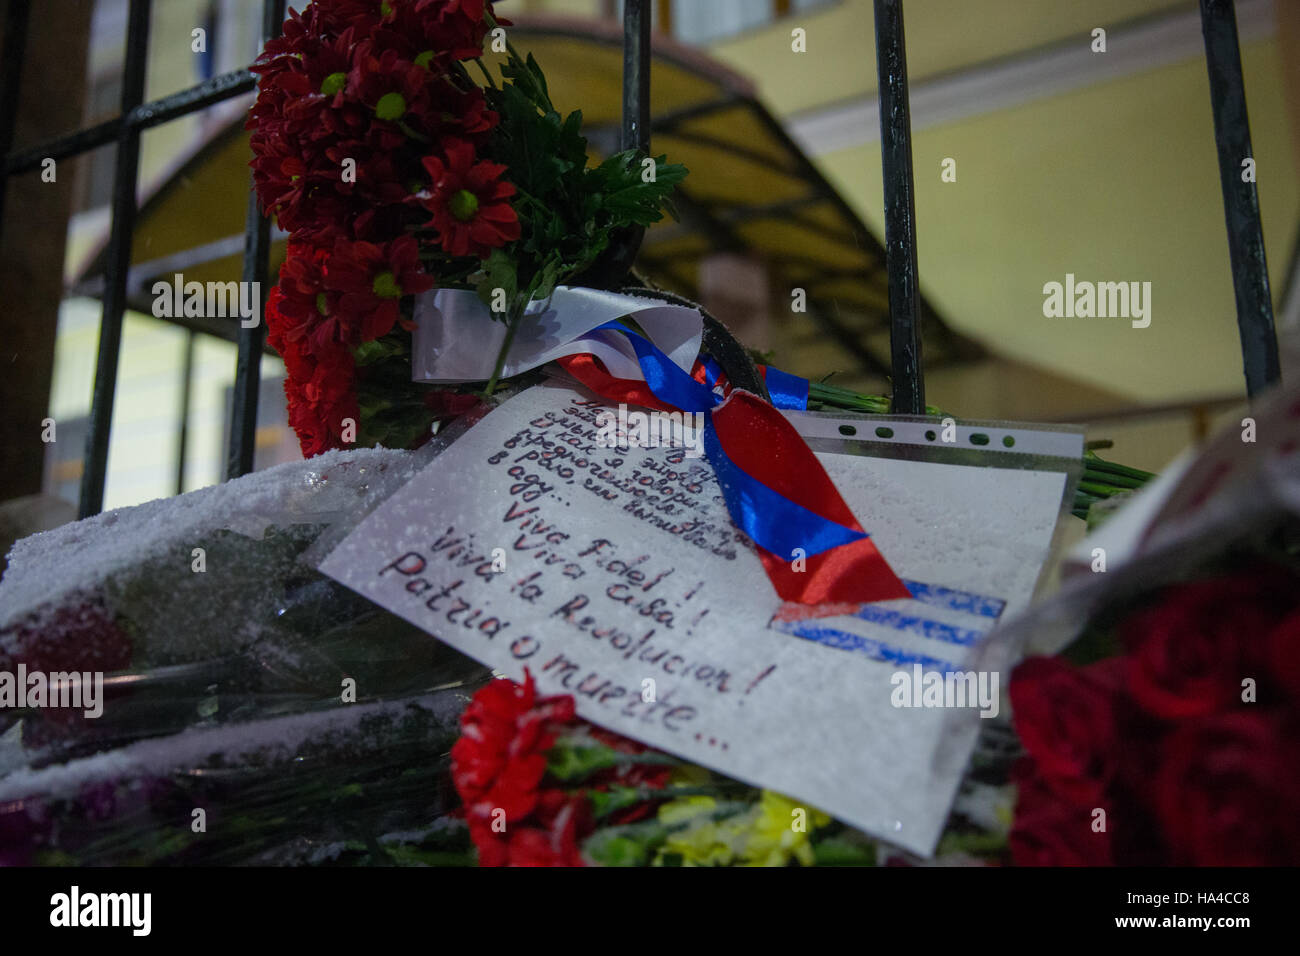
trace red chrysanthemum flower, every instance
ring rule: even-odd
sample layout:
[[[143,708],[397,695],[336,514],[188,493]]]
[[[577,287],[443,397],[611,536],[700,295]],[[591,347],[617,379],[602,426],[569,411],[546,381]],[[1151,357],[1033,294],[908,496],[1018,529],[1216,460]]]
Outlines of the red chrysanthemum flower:
[[[325,270],[330,257],[329,250],[298,242],[289,242],[285,259],[280,271],[280,280],[277,290],[275,332],[284,342],[296,344],[305,339],[313,351],[324,349],[332,343],[343,343],[346,337],[339,323],[338,292],[327,290],[325,284]]]
[[[484,144],[499,121],[480,88],[463,84],[456,60],[480,55],[490,21],[486,0],[316,0],[300,12],[290,12],[281,36],[269,42],[253,67],[260,87],[249,117],[255,186],[261,206],[291,235],[291,248],[268,307],[269,341],[284,358],[290,419],[307,456],[351,443],[359,420],[358,383],[368,373],[356,366],[352,349],[389,333],[400,320],[399,300],[435,285],[419,264],[420,243],[411,232],[429,217],[422,201],[435,195],[425,154],[435,152],[441,159],[447,216],[440,242],[482,254],[519,235],[519,223],[505,199],[513,193],[512,185],[499,181],[503,167],[475,162],[475,149]],[[433,404],[430,417],[452,417],[461,410]]]
[[[462,60],[480,56],[487,29],[484,0],[417,0],[415,6],[426,41],[436,49],[448,51],[454,58]],[[510,21],[498,18],[497,22],[502,25],[511,25]]]
[[[408,142],[409,134],[405,129],[430,130],[436,125],[433,92],[435,87],[428,69],[402,56],[397,49],[380,50],[370,39],[358,43],[353,53],[346,87],[348,99],[366,106],[376,122],[372,127],[372,133],[384,137],[375,144],[396,149]]]
[[[314,11],[318,28],[326,34],[335,35],[349,28],[357,29],[364,34],[376,28],[383,19],[385,8],[393,4],[401,4],[410,0],[313,0],[307,10]]]
[[[420,197],[420,203],[433,214],[429,224],[437,230],[439,243],[449,255],[486,257],[493,249],[519,238],[521,230],[516,213],[506,200],[515,193],[514,185],[500,178],[507,171],[504,166],[484,160],[476,162],[473,148],[467,141],[452,139],[444,146],[445,161],[436,156],[425,157],[423,163],[433,180],[429,195]]]
[[[399,316],[399,302],[402,296],[426,291],[434,286],[435,280],[424,272],[419,261],[418,244],[413,236],[405,235],[385,244],[339,240],[332,250],[325,278],[325,291],[338,294],[337,319],[342,341],[352,346],[381,337],[391,331]]]
[[[355,428],[360,419],[355,387],[356,369],[350,351],[339,343],[327,343],[322,347],[314,347],[309,336],[299,334],[299,320],[285,315],[283,308],[286,298],[280,286],[271,289],[265,309],[268,328],[268,341],[284,360],[286,368],[285,388],[289,424],[296,432],[304,458],[332,449],[346,447],[343,437],[349,419]]]

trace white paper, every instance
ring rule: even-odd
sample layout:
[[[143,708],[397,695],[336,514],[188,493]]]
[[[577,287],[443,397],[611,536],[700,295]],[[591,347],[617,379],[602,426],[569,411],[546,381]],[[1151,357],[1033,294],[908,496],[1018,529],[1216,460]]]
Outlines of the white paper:
[[[554,382],[526,391],[492,412],[361,524],[321,565],[321,571],[516,680],[528,666],[543,694],[570,693],[586,719],[744,781],[789,794],[906,849],[928,855],[938,839],[978,727],[977,711],[893,707],[891,677],[914,657],[931,670],[989,660],[990,639],[953,643],[952,634],[980,631],[1019,609],[1027,602],[1050,544],[1065,479],[1062,473],[978,468],[819,453],[841,493],[901,578],[951,590],[917,600],[877,602],[855,615],[777,620],[781,605],[746,538],[732,526],[707,459],[686,459],[680,450],[595,448],[595,414],[604,404]],[[827,629],[853,636],[854,650],[821,643]],[[981,601],[951,600],[953,590],[981,596]],[[500,574],[492,570],[494,548],[507,564]],[[650,679],[654,682],[654,703],[642,699]]]
[[[614,377],[640,379],[644,376],[627,336],[614,331],[592,331],[604,323],[626,316],[633,317],[652,342],[683,370],[690,372],[701,345],[702,317],[698,309],[643,298],[598,290],[560,286],[548,300],[530,301],[507,356],[502,376],[509,377],[567,355],[588,352],[599,358]],[[412,381],[431,383],[478,381],[489,379],[507,333],[505,322],[496,321],[474,291],[440,289],[416,297],[414,321]]]

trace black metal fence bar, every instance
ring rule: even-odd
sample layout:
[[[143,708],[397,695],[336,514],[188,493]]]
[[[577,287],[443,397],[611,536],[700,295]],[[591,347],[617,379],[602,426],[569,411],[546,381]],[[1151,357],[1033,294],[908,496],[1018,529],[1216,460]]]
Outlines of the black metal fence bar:
[[[918,317],[918,286],[913,169],[902,0],[874,0],[885,212],[885,242],[891,329],[892,411],[897,414],[925,414],[924,385],[921,367],[921,338]]]
[[[1201,13],[1232,272],[1247,394],[1253,397],[1281,379],[1280,366],[1255,176],[1245,176],[1244,161],[1253,159],[1234,5],[1233,0],[1201,0]]]
[[[257,290],[257,322],[251,326],[242,321],[238,337],[235,381],[233,390],[226,472],[227,480],[253,471],[255,451],[257,410],[260,391],[260,367],[265,329],[263,313],[267,290],[269,252],[271,243],[269,218],[262,214],[255,192],[249,192],[242,280]],[[285,0],[263,0],[262,45],[279,34],[284,16]]]
[[[24,63],[30,6],[27,0],[10,0],[6,7],[4,30],[3,48],[0,52],[0,155],[6,155],[11,151],[20,99],[21,76]],[[0,168],[0,223],[4,222],[3,218],[7,188],[7,171]]]
[[[175,485],[177,495],[184,494],[188,455],[188,421],[191,402],[196,342],[196,333],[191,329],[186,329],[185,337],[181,381],[181,392],[178,404],[179,428],[177,438],[177,447]]]
[[[650,14],[645,0],[626,0],[624,8],[624,58],[622,84],[622,115],[621,150],[634,149],[648,152],[650,140],[650,74],[651,68],[650,45]]]
[[[140,128],[126,126],[117,140],[111,213],[112,219],[110,237],[105,260],[106,288],[103,300],[97,365],[89,419],[80,495],[79,514],[83,518],[102,511],[124,313],[126,305],[126,287],[137,208],[137,186]],[[150,19],[150,0],[130,0],[121,104],[121,113],[126,116],[143,101]]]
[[[247,69],[221,74],[195,86],[148,103],[143,103],[128,113],[12,154],[5,159],[4,172],[9,175],[31,171],[39,167],[45,158],[63,159],[94,149],[117,140],[126,128],[147,129],[249,92],[255,88],[257,78]]]

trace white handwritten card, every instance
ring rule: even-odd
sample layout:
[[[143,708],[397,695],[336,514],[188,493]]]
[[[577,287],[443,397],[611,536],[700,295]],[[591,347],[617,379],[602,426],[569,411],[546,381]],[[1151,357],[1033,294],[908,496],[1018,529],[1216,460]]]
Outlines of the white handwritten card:
[[[732,525],[707,459],[687,457],[682,448],[602,448],[597,444],[599,400],[566,385],[549,383],[524,391],[487,415],[365,520],[321,564],[322,571],[465,653],[518,680],[528,668],[543,694],[570,693],[588,720],[749,783],[787,793],[901,847],[926,855],[933,851],[978,728],[978,708],[933,708],[899,703],[894,676],[902,671],[950,673],[978,659],[994,623],[1026,605],[1049,549],[1066,479],[1062,472],[999,469],[817,452],[839,490],[914,597],[851,608],[805,609],[781,605],[747,539]]]

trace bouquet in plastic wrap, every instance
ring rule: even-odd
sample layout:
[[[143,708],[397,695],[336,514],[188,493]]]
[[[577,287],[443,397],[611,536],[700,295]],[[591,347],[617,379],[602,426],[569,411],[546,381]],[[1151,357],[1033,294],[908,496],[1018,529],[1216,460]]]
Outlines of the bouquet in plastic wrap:
[[[455,437],[455,428],[417,452],[377,450],[329,453],[179,497],[107,513],[20,541],[0,588],[0,673],[25,676],[19,706],[0,710],[0,862],[11,865],[208,864],[759,865],[881,863],[893,852],[799,801],[733,781],[579,720],[571,697],[538,698],[532,686],[494,678],[480,665],[316,572],[314,561]],[[971,779],[958,803],[949,848],[965,847],[959,835],[1006,829],[1010,794]],[[976,765],[1009,766],[1010,742],[1004,727],[992,729]]]
[[[0,710],[0,862],[54,864],[317,862],[357,858],[396,860],[405,852],[465,854],[466,840],[428,832],[456,802],[446,764],[463,701],[488,675],[478,665],[319,575],[310,562],[312,551],[342,533],[433,452],[436,445],[419,454],[379,450],[333,453],[169,500],[112,512],[26,539],[14,548],[0,592],[0,671],[25,677],[19,706]]]
[[[1183,456],[1150,488],[1082,543],[1073,555],[1077,571],[1056,595],[1010,626],[1030,654],[1013,673],[1009,690],[1015,727],[1026,753],[1012,771],[1019,795],[1009,844],[1016,864],[1233,866],[1292,865],[1300,861],[1300,534],[1300,477],[1297,391],[1277,391],[1196,454]]]

